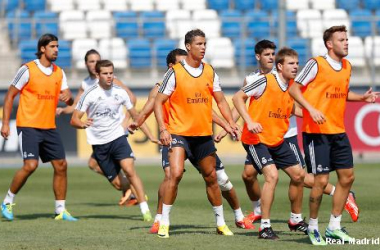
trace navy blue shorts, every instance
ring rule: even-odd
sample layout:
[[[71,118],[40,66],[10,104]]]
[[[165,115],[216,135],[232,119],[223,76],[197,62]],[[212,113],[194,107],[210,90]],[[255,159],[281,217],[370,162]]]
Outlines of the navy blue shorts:
[[[19,138],[20,147],[23,159],[25,160],[30,159],[36,159],[41,158],[41,161],[45,163],[54,160],[65,159],[65,153],[62,141],[60,135],[56,129],[41,129],[26,127],[17,127],[17,131]]]
[[[303,133],[303,143],[305,155],[305,159],[307,166],[308,172],[314,174],[319,174],[328,173],[337,169],[345,169],[353,167],[353,162],[352,149],[350,144],[349,139],[346,133],[336,134],[313,134]]]
[[[289,145],[285,141],[283,143],[275,147],[269,147],[261,143],[254,145],[243,144],[243,148],[244,147],[250,159],[253,164],[252,164],[259,174],[262,174],[262,169],[268,165],[275,164],[277,168],[281,168],[281,169],[299,164],[294,154]]]
[[[169,167],[169,159],[168,155],[169,151],[169,147],[167,146],[163,146],[161,150],[162,158],[162,167],[164,168]],[[224,169],[224,166],[217,154],[216,155],[216,171]],[[193,159],[189,158],[188,158],[189,160],[196,169],[200,172],[200,170],[197,163],[195,163]]]
[[[285,142],[287,142],[295,155],[299,164],[304,168],[306,167],[306,164],[303,156],[299,147],[298,141],[297,139],[297,135],[294,136],[286,138],[284,138],[285,140]]]
[[[134,158],[133,152],[125,136],[122,136],[108,143],[100,145],[92,145],[93,151],[93,155],[103,172],[106,178],[111,182],[116,178],[119,173],[121,168],[120,163],[121,160],[129,158]]]
[[[215,147],[214,142],[212,136],[190,136],[170,135],[172,136],[171,147],[181,147],[185,149],[186,157],[189,159],[191,159],[193,164],[198,164],[201,160],[217,151]]]
[[[306,167],[306,164],[298,144],[297,136],[291,136],[293,137],[285,138],[284,137],[286,143],[287,142],[294,153],[296,158],[297,158],[298,163],[304,168]],[[245,165],[253,165],[251,159],[247,153],[247,155],[245,161]]]

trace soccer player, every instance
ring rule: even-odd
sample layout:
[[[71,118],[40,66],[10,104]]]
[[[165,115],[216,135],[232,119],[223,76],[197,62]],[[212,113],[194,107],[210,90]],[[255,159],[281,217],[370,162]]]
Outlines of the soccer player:
[[[252,222],[243,215],[236,192],[226,173],[225,172],[224,167],[218,156],[216,154],[216,172],[218,184],[222,192],[223,197],[228,201],[235,215],[235,223],[237,227],[247,229],[254,229]],[[167,146],[163,146],[162,151],[162,166],[165,174],[165,178],[160,185],[158,192],[158,196],[157,213],[153,224],[149,232],[152,233],[157,233],[159,228],[161,217],[162,219],[162,199],[165,185],[169,179],[170,172],[168,155],[169,149]],[[162,83],[158,83],[152,88],[147,101],[140,113],[141,118],[136,125],[137,126],[145,121],[153,111],[154,107],[154,100]],[[174,49],[168,54],[166,59],[168,68],[169,68],[185,59],[187,55],[187,51],[180,49]],[[168,119],[167,114],[169,102],[167,101],[163,107],[165,111],[164,114],[164,120],[167,125]],[[217,120],[223,126],[227,125],[220,119],[216,118],[217,115],[213,113],[213,119]],[[197,163],[190,159],[190,160],[199,171]]]
[[[92,145],[94,156],[104,175],[108,180],[117,190],[121,190],[121,179],[119,173],[122,168],[129,181],[135,189],[140,208],[144,221],[151,221],[151,215],[145,197],[143,185],[134,168],[134,155],[128,141],[126,140],[124,130],[121,124],[124,117],[120,112],[120,106],[125,106],[134,120],[137,114],[130,100],[128,93],[122,88],[113,84],[114,76],[114,67],[112,62],[107,60],[101,60],[97,62],[95,67],[98,83],[93,86],[84,92],[73,113],[71,121],[71,125],[78,129],[86,129],[87,139],[88,143]],[[87,120],[81,122],[81,119],[86,112]]]
[[[298,162],[291,148],[284,140],[284,136],[289,126],[289,119],[290,115],[298,110],[288,92],[289,83],[294,79],[297,73],[298,65],[298,56],[297,52],[289,48],[283,48],[278,53],[275,61],[277,70],[271,73],[257,77],[254,81],[250,82],[233,96],[233,102],[235,107],[245,122],[241,139],[244,147],[247,152],[256,171],[264,176],[265,180],[261,197],[261,204],[262,216],[259,234],[259,238],[268,239],[278,239],[278,237],[272,229],[270,222],[270,210],[274,197],[274,193],[278,180],[278,168],[282,169],[291,179],[289,187],[289,197],[291,204],[291,215],[290,220],[300,224],[304,224],[301,213],[302,204],[304,172]],[[251,96],[248,111],[245,102]]]
[[[261,75],[269,73],[277,68],[273,67],[274,62],[276,45],[272,41],[266,40],[260,40],[255,46],[255,56],[259,65],[259,69],[247,76],[244,82],[244,87],[248,81],[249,82]],[[253,212],[248,215],[248,216],[253,222],[257,220],[261,219],[260,196],[260,187],[257,178],[257,172],[253,167],[250,159],[247,155],[245,162],[245,165],[242,177],[243,177],[247,192],[253,204]],[[284,138],[294,152],[299,162],[304,169],[306,168],[306,164],[300,150],[297,139],[297,124],[295,116],[291,116],[290,121],[289,128]],[[345,210],[350,214],[351,218],[355,223],[358,220],[359,210],[355,200],[354,192],[350,190],[350,192],[345,205]],[[306,172],[304,182],[304,186],[308,188],[312,187],[314,183],[314,175]],[[324,194],[333,196],[336,187],[329,182],[324,190]],[[289,220],[288,225],[290,229],[295,231],[300,229],[305,230],[304,225],[296,224]],[[226,134],[226,131],[221,131],[216,137],[215,141],[219,142]],[[235,108],[233,108],[232,112],[235,122],[240,117]]]
[[[215,148],[212,137],[212,97],[214,98],[223,116],[227,122],[227,131],[234,135],[238,129],[232,118],[230,110],[220,86],[219,78],[210,65],[202,62],[206,51],[206,39],[203,31],[196,29],[188,32],[185,36],[185,44],[188,54],[185,60],[175,65],[168,71],[155,99],[154,110],[160,131],[160,139],[163,145],[170,146],[169,157],[170,176],[164,191],[162,217],[158,233],[159,238],[169,238],[169,214],[176,197],[178,186],[183,174],[185,158],[193,158],[200,168],[203,177],[205,181],[208,198],[213,207],[217,226],[217,233],[224,235],[234,235],[225,223],[220,189],[217,182]],[[171,103],[168,112],[169,121],[165,124],[163,106],[167,100]]]
[[[90,49],[92,50],[87,51],[84,58],[87,71],[89,75],[83,80],[79,89],[73,105],[64,107],[65,108],[58,107],[56,112],[58,116],[62,113],[67,114],[72,114],[81,96],[85,91],[93,86],[98,83],[98,79],[96,76],[95,66],[97,62],[101,60],[99,52],[94,49]],[[127,192],[130,187],[128,180],[127,180],[123,171],[120,171],[119,176],[120,174],[122,195],[118,205],[129,204],[137,204],[137,200],[132,193],[132,198],[128,201],[130,197],[130,192]],[[88,160],[88,164],[89,168],[100,175],[104,175],[104,174],[92,154]],[[136,102],[136,98],[132,91],[119,80],[115,77],[113,83],[121,87],[126,91],[130,97],[132,103],[134,106]],[[142,131],[146,134],[151,141],[157,143],[157,139],[155,139],[150,131],[145,124],[142,127]],[[126,132],[126,136],[128,136],[127,124],[130,117],[127,112],[124,119],[122,124]],[[119,111],[122,117],[124,115],[124,111],[122,105]]]
[[[318,213],[325,187],[328,183],[330,171],[336,171],[338,179],[333,197],[333,202],[329,224],[326,230],[326,237],[342,240],[348,242],[351,238],[345,230],[340,225],[342,213],[352,185],[354,180],[353,160],[351,146],[345,131],[344,116],[346,101],[355,101],[374,102],[378,94],[370,89],[362,96],[349,90],[349,84],[351,73],[351,64],[345,58],[348,54],[348,42],[346,26],[334,26],[324,31],[323,39],[328,52],[325,56],[321,56],[310,59],[302,71],[297,77],[294,84],[290,87],[290,94],[303,108],[303,142],[308,172],[314,174],[314,184],[311,189],[309,202],[310,212],[308,235],[313,245],[327,245],[319,232],[318,223]]]
[[[56,129],[55,116],[55,111],[59,100],[70,106],[73,102],[72,96],[67,84],[67,80],[63,70],[53,63],[58,58],[58,38],[51,34],[44,34],[39,38],[36,55],[38,59],[28,62],[19,69],[5,97],[1,133],[6,140],[10,133],[9,121],[12,108],[15,97],[20,94],[19,104],[17,112],[16,123],[20,146],[24,163],[22,168],[16,172],[9,189],[1,206],[2,216],[8,220],[12,221],[14,219],[13,210],[15,196],[21,189],[31,174],[37,169],[40,157],[43,162],[51,162],[54,169],[53,184],[53,188],[55,196],[55,220],[76,221],[76,219],[66,210],[65,205],[67,186],[67,163],[62,141]]]

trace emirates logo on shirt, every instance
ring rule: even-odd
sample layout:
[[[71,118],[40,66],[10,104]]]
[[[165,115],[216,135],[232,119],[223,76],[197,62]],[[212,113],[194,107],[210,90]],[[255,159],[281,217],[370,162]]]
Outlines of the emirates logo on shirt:
[[[283,110],[280,108],[279,108],[275,111],[269,111],[268,117],[270,118],[281,119],[287,119],[289,118],[288,114],[284,114]]]

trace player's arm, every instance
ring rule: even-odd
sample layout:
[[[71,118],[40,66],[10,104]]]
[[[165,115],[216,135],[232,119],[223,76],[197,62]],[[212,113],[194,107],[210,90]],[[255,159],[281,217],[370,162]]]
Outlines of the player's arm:
[[[85,129],[89,127],[93,124],[93,119],[89,118],[85,121],[83,121],[81,120],[83,116],[85,113],[86,112],[75,109],[72,115],[70,122],[71,126],[72,126],[78,129]]]
[[[67,106],[68,105],[72,105],[74,101],[72,97],[72,95],[67,83],[67,79],[65,74],[63,70],[62,71],[62,81],[61,88],[59,96],[59,100],[65,102]]]
[[[315,59],[310,59],[305,66],[298,76],[294,79],[294,84],[291,85],[289,89],[289,93],[295,101],[299,104],[310,113],[310,115],[315,123],[319,124],[323,124],[326,120],[325,115],[321,112],[313,107],[304,97],[302,93],[301,88],[308,85],[312,81],[314,80],[318,72],[318,68],[317,63]]]
[[[214,141],[218,143],[228,134],[226,131],[227,130],[221,130],[218,134],[214,136]],[[234,106],[231,110],[233,121],[234,119],[235,123],[239,120],[240,116],[240,115]],[[244,79],[243,87],[247,84],[246,79]],[[241,134],[241,130],[239,127],[239,135]]]
[[[349,91],[347,97],[347,101],[357,102],[361,102],[374,103],[378,97],[380,93],[380,92],[374,92],[372,91],[372,87],[370,87],[369,90],[368,90],[363,94],[362,95],[351,91]]]
[[[10,117],[13,105],[14,100],[16,96],[20,91],[20,90],[15,87],[12,84],[9,88],[4,100],[3,115],[2,119],[1,136],[5,139],[7,140],[9,135],[10,135],[10,129],[9,127]]]
[[[229,106],[222,91],[213,91],[213,96],[222,115],[226,121],[227,122],[224,128],[227,132],[237,139],[239,135],[239,128],[232,118],[232,114]]]
[[[164,124],[163,104],[168,100],[169,96],[165,94],[161,93],[158,93],[155,99],[154,104],[154,111],[157,123],[159,128],[160,134],[160,140],[163,145],[169,145],[169,144],[171,140],[171,136],[166,127],[165,122]]]
[[[252,120],[249,114],[247,109],[246,104],[245,104],[249,96],[242,90],[239,90],[232,98],[234,106],[247,125],[248,130],[252,132],[253,133],[260,133],[262,132],[262,128],[261,124],[253,121]]]
[[[74,112],[76,106],[80,99],[80,98],[84,91],[82,87],[81,86],[78,90],[77,96],[76,96],[72,105],[64,107],[65,108],[58,107],[56,110],[56,114],[59,115],[63,113],[64,114],[70,114]]]
[[[158,93],[158,88],[160,87],[156,85],[156,86],[153,87],[150,92],[149,95],[148,99],[144,106],[142,110],[140,111],[139,116],[136,122],[137,124],[137,126],[141,126],[145,121],[151,114],[154,110],[154,107],[155,99]]]
[[[303,114],[301,106],[296,102],[294,102],[293,108],[291,113],[293,114],[291,115],[294,115],[298,117],[301,117],[302,119],[303,115]]]
[[[302,85],[296,82],[289,88],[289,93],[296,102],[297,102],[309,112],[314,122],[318,124],[323,124],[326,120],[326,119],[323,113],[313,107],[304,97],[301,90],[302,86]]]

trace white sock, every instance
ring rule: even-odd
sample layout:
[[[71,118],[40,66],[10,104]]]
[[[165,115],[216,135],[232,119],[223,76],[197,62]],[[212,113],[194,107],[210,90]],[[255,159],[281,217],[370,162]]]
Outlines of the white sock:
[[[340,223],[341,221],[342,215],[337,216],[337,217],[331,214],[330,219],[330,221],[328,227],[330,230],[334,230],[342,228],[341,227]]]
[[[315,219],[311,218],[310,217],[309,222],[308,230],[312,232],[315,230],[319,231],[318,224],[318,218]]]
[[[55,200],[55,213],[58,214],[59,214],[65,210],[65,200]]]
[[[296,224],[302,221],[302,214],[296,214],[291,212],[290,217],[290,221],[292,224]]]
[[[149,211],[150,211],[148,205],[146,201],[139,203],[140,209],[142,214],[144,214]]]
[[[219,205],[221,206],[213,206],[213,210],[215,215],[216,223],[218,227],[225,225],[224,215],[223,210],[223,205]]]
[[[162,214],[156,214],[154,222],[160,222],[162,218]]]
[[[335,191],[335,186],[333,186],[332,189],[331,193],[328,195],[333,196]]]
[[[260,199],[256,201],[252,201],[254,214],[257,215],[261,215],[261,199]]]
[[[161,225],[165,225],[169,226],[170,224],[170,222],[169,217],[172,206],[173,205],[169,205],[163,204],[162,213],[162,217],[161,222],[160,220]]]
[[[233,210],[235,218],[235,221],[242,221],[244,218],[244,214],[242,212],[241,208],[237,208],[239,209]]]
[[[11,189],[9,189],[6,196],[5,195],[4,204],[13,204],[13,199],[14,201],[15,194],[14,194],[9,190]]]
[[[260,229],[268,228],[271,227],[270,219],[261,219],[261,222]]]

